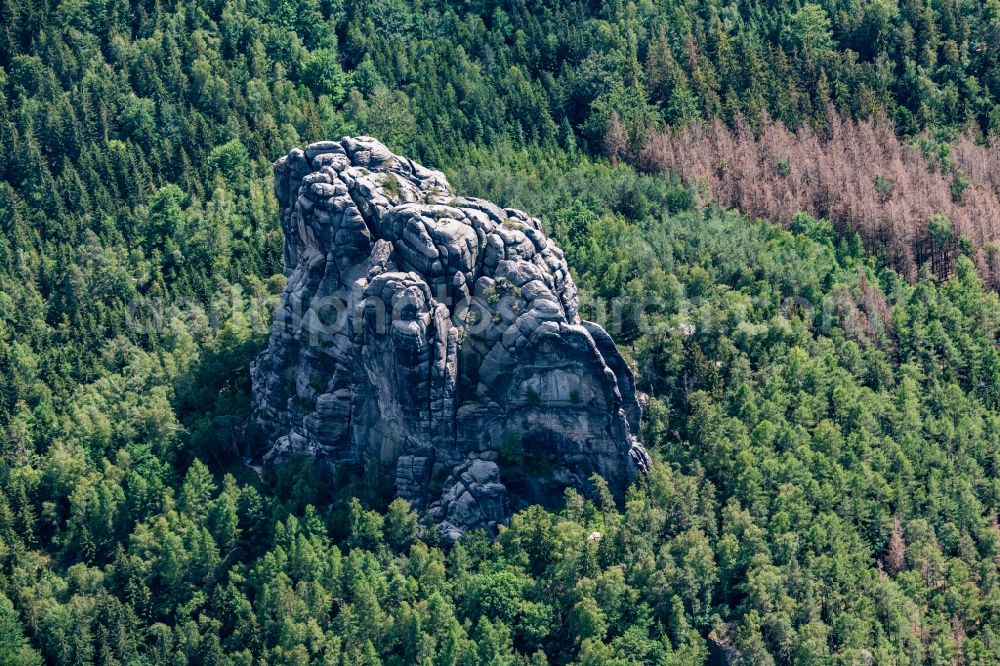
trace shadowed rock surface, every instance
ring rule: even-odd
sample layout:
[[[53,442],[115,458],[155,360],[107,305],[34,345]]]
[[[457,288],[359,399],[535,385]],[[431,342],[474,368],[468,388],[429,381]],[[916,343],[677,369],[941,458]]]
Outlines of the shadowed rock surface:
[[[513,511],[536,502],[552,507],[569,485],[587,491],[591,474],[599,473],[619,497],[638,472],[648,469],[649,457],[637,439],[640,413],[632,374],[610,337],[599,325],[579,319],[576,289],[561,250],[545,236],[537,219],[483,200],[455,196],[444,175],[394,154],[373,138],[362,137],[316,143],[293,151],[275,163],[275,184],[285,238],[284,269],[288,279],[267,348],[252,367],[254,415],[265,437],[264,463],[275,464],[291,454],[308,455],[337,473],[358,473],[374,465],[395,483],[395,494],[408,500],[450,540],[477,526],[492,530]]]

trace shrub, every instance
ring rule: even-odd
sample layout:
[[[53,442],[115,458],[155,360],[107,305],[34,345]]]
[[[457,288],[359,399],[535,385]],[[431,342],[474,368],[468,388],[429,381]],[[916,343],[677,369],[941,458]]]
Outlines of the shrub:
[[[514,432],[508,432],[503,435],[500,443],[499,452],[500,460],[508,463],[517,464],[523,463],[524,459],[524,451],[522,439],[518,433]]]

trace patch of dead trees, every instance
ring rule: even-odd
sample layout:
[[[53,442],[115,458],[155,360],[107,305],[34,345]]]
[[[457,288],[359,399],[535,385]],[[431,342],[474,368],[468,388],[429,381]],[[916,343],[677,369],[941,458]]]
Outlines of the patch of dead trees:
[[[900,141],[885,116],[857,122],[844,120],[831,110],[822,131],[805,125],[794,132],[780,122],[765,119],[756,130],[739,118],[731,128],[717,120],[650,133],[639,156],[640,167],[652,171],[673,171],[702,198],[712,198],[726,208],[737,208],[752,218],[763,218],[788,225],[798,210],[833,222],[838,231],[858,233],[867,251],[882,256],[896,269],[913,280],[924,263],[942,278],[951,275],[960,251],[970,255],[987,285],[1000,288],[1000,137],[993,136],[985,146],[966,135],[955,142],[949,154],[942,155],[926,134],[912,142]]]

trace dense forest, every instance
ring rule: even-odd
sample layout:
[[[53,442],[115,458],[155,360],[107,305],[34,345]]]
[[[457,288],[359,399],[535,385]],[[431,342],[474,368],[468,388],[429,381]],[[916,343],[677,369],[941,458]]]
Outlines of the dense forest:
[[[724,652],[744,664],[993,664],[1000,661],[1000,307],[995,237],[1000,96],[1000,2],[943,0],[783,2],[391,0],[4,0],[0,17],[0,664],[699,664]],[[457,190],[530,210],[565,250],[590,316],[614,334],[650,397],[641,435],[656,464],[621,504],[568,491],[562,511],[523,511],[494,541],[476,533],[445,549],[406,506],[364,485],[334,489],[304,461],[260,477],[241,462],[249,415],[249,364],[263,344],[281,277],[281,242],[269,163],[295,145],[348,134],[367,134],[446,172]],[[760,198],[745,179],[761,178]]]

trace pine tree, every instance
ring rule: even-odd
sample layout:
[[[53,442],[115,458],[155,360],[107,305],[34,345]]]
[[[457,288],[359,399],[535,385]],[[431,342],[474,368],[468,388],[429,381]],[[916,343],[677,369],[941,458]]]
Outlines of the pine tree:
[[[886,571],[893,577],[904,569],[906,558],[906,545],[904,539],[900,520],[898,516],[894,516],[892,530],[886,546],[885,553],[883,560]]]
[[[620,117],[617,111],[612,111],[607,123],[607,127],[604,138],[604,151],[611,161],[612,166],[616,165],[621,158],[625,156],[628,145],[628,138]]]

